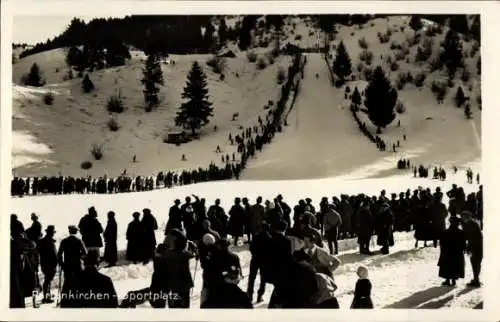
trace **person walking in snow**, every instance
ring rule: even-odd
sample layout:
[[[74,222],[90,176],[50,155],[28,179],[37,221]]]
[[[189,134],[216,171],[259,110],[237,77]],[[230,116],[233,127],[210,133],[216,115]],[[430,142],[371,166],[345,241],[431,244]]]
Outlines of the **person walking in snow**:
[[[460,218],[456,216],[449,219],[450,224],[449,228],[442,233],[440,241],[440,254],[438,263],[439,269],[439,277],[446,279],[441,285],[448,286],[456,286],[456,280],[460,278],[464,278],[465,266],[464,254],[466,247],[466,239],[464,231],[459,227],[460,223]]]

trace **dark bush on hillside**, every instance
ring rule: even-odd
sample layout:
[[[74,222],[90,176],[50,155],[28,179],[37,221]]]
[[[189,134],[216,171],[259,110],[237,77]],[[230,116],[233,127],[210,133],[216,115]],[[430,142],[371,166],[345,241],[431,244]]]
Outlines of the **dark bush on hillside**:
[[[370,80],[373,74],[373,72],[372,68],[371,68],[367,66],[367,67],[364,68],[363,73],[365,80],[368,81]]]
[[[399,114],[403,114],[406,110],[406,109],[402,102],[400,101],[398,101],[396,105],[396,112]]]
[[[124,105],[121,97],[117,95],[113,96],[112,96],[108,99],[106,109],[107,107],[108,112],[113,113],[122,113],[124,110]]]
[[[378,38],[380,43],[382,44],[387,43],[390,41],[390,35],[386,34],[388,33],[383,34],[379,32],[378,31],[377,36]]]
[[[395,41],[393,41],[390,46],[390,49],[393,50],[399,49],[400,50],[402,49],[402,45],[398,43]]]
[[[301,40],[302,39],[302,35],[299,34],[295,36],[294,39],[297,40]]]
[[[266,68],[267,66],[267,64],[265,60],[262,57],[258,59],[257,64],[257,68],[260,70],[262,70]]]
[[[434,58],[436,59],[432,59],[429,63],[430,71],[433,72],[437,71],[442,69],[444,65],[442,61],[438,58]]]
[[[256,53],[252,51],[249,51],[247,54],[247,59],[250,60],[248,61],[253,63],[256,62],[257,58],[258,58]]]
[[[358,62],[356,66],[357,71],[360,73],[362,72],[364,68],[364,64],[362,62]]]
[[[422,87],[426,78],[426,74],[422,72],[419,72],[414,78],[414,83],[416,87]]]
[[[442,103],[447,93],[448,88],[446,83],[444,82],[433,81],[431,85],[431,90],[434,94],[438,102],[438,103]]]
[[[114,132],[118,131],[120,127],[117,121],[114,117],[112,117],[108,120],[107,125],[110,131]]]
[[[404,73],[399,73],[396,82],[396,86],[398,90],[403,90],[407,82],[407,75]]]
[[[49,92],[47,93],[45,93],[43,97],[43,100],[46,105],[52,105],[54,101],[55,98],[53,93]]]
[[[396,71],[398,70],[400,66],[399,65],[396,61],[392,61],[394,62],[391,62],[390,67],[391,71]]]
[[[91,153],[96,160],[100,160],[102,159],[104,150],[102,145],[98,144],[93,144],[91,149]]]
[[[360,60],[365,62],[367,65],[371,65],[373,60],[373,54],[371,51],[367,50],[364,50],[360,52],[359,57]]]
[[[93,165],[92,162],[88,161],[85,161],[81,163],[81,169],[87,170],[91,168],[92,168]]]
[[[368,49],[368,43],[364,37],[363,37],[358,40],[358,44],[360,47],[360,48],[364,49]]]
[[[213,72],[217,74],[223,73],[225,69],[225,65],[226,63],[225,59],[219,56],[215,56],[214,54],[214,56],[210,58],[207,62],[207,65],[212,68]]]

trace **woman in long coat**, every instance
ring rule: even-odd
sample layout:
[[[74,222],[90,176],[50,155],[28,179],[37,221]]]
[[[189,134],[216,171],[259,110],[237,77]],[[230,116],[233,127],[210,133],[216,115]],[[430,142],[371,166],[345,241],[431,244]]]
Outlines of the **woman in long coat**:
[[[415,223],[416,223],[415,228],[415,232],[414,236],[416,240],[415,247],[418,247],[418,241],[424,241],[424,247],[428,246],[427,245],[427,241],[433,240],[433,233],[432,218],[430,207],[430,197],[424,193],[421,198],[421,205],[415,210],[419,211],[416,214],[417,217]]]
[[[466,248],[466,239],[464,231],[459,226],[460,219],[456,217],[450,217],[450,227],[443,232],[440,242],[440,255],[438,263],[439,269],[439,277],[444,278],[445,280],[442,285],[449,286],[454,286],[456,283],[456,279],[464,278],[465,268],[465,262],[464,255]]]
[[[127,241],[126,260],[136,263],[141,260],[141,252],[143,251],[144,241],[144,228],[142,223],[140,220],[140,212],[133,212],[133,221],[129,223],[126,234]]]
[[[117,224],[115,218],[115,213],[111,210],[108,214],[108,220],[107,225],[103,234],[104,239],[105,243],[104,255],[104,259],[110,266],[114,266],[117,261]]]

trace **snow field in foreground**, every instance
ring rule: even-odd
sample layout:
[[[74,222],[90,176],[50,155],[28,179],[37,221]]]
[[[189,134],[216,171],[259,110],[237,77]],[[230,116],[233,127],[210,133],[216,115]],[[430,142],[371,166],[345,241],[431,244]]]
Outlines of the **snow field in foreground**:
[[[258,195],[269,200],[281,192],[290,206],[294,206],[299,199],[310,197],[316,206],[322,196],[333,197],[341,193],[356,194],[361,192],[371,195],[378,195],[383,188],[387,193],[404,191],[409,188],[413,190],[420,186],[435,189],[438,185],[446,192],[454,182],[464,187],[466,193],[477,191],[478,186],[474,184],[466,184],[463,172],[451,176],[444,182],[427,179],[405,177],[394,177],[382,179],[369,179],[345,181],[333,178],[313,180],[279,181],[236,181],[214,182],[178,187],[166,190],[108,195],[81,195],[41,196],[12,199],[12,212],[18,214],[20,220],[27,226],[31,212],[37,212],[44,227],[49,224],[55,224],[58,231],[56,237],[58,241],[65,237],[67,225],[76,224],[89,206],[95,206],[101,222],[105,226],[107,210],[115,210],[118,226],[118,251],[126,250],[125,232],[133,211],[148,207],[157,218],[160,228],[157,232],[158,243],[163,239],[163,230],[168,218],[168,210],[176,197],[182,199],[191,193],[207,199],[207,205],[211,205],[216,198],[221,198],[222,206],[228,211],[235,196],[247,196],[252,204]],[[447,306],[472,308],[482,301],[481,290],[465,290],[463,284],[471,278],[470,266],[467,260],[466,280],[460,280],[457,289],[440,287],[441,280],[437,277],[438,271],[437,262],[439,251],[433,248],[424,248],[414,249],[413,232],[396,234],[396,246],[391,249],[391,254],[387,255],[364,256],[357,253],[357,244],[355,239],[339,241],[340,257],[343,263],[336,272],[335,277],[338,286],[337,295],[342,308],[349,308],[356,279],[355,271],[361,263],[369,268],[373,287],[372,297],[376,307],[380,308],[391,305],[395,307],[438,307]],[[104,268],[100,271],[111,277],[121,299],[129,291],[149,287],[152,270],[152,265],[131,265]],[[240,258],[245,279],[240,282],[240,287],[246,291],[248,280],[250,255],[246,246],[236,250]],[[201,290],[201,271],[199,267],[196,274],[191,307],[199,307],[199,297]],[[264,298],[264,302],[257,306],[266,308],[273,287],[268,286]],[[258,278],[255,284],[255,295],[259,284]],[[190,267],[194,271],[195,262],[193,260]],[[57,288],[57,277],[53,285]]]

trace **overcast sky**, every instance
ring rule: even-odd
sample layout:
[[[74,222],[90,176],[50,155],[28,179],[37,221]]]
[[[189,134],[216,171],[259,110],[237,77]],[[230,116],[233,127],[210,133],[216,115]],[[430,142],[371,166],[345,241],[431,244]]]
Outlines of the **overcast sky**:
[[[43,42],[58,35],[64,31],[74,17],[72,16],[13,16],[12,43],[22,43],[35,44],[39,42]],[[78,18],[82,19],[87,22],[94,18],[98,18],[98,16],[79,16]]]

